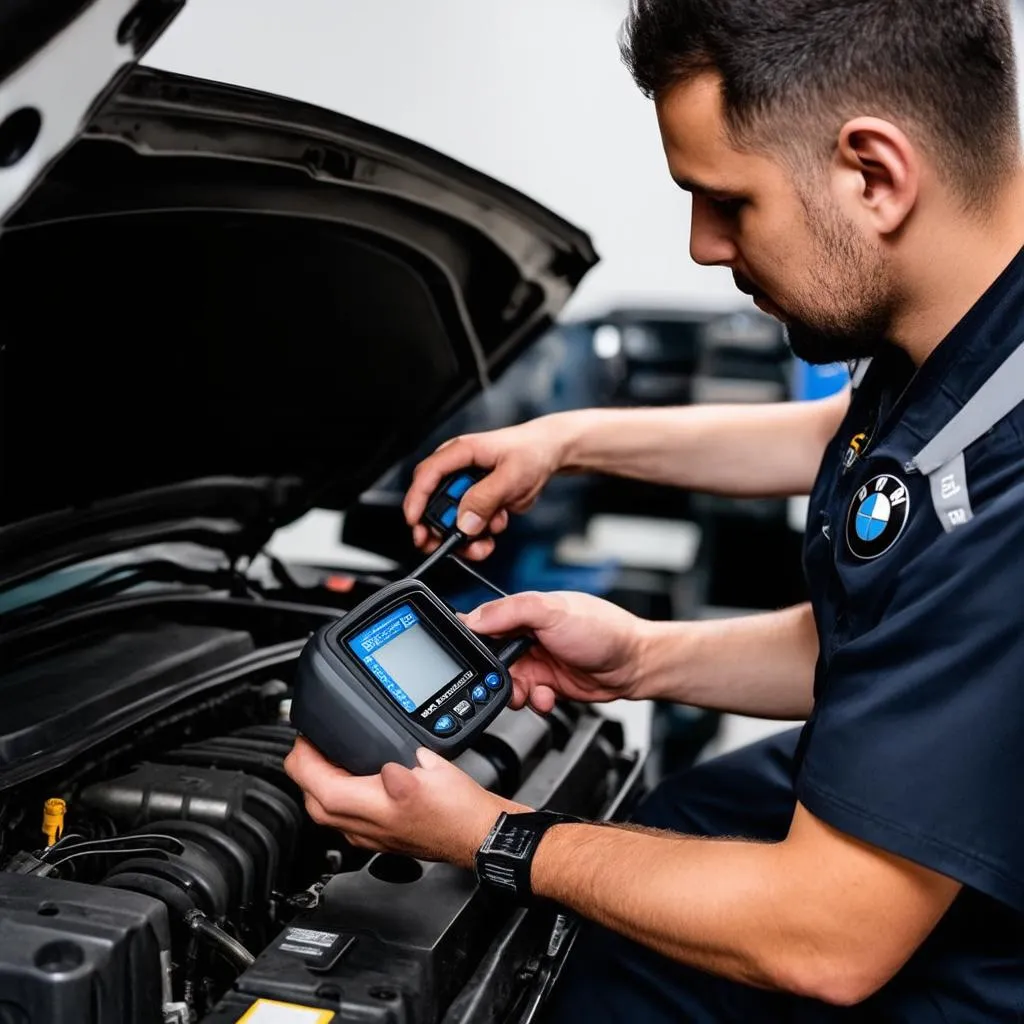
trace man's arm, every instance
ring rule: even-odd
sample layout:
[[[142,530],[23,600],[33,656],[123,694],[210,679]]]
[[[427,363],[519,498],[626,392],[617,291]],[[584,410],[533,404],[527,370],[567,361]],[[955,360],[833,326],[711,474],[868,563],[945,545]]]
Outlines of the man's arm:
[[[784,991],[840,1005],[860,1003],[891,979],[934,928],[960,890],[958,882],[839,833],[798,807],[788,839],[778,844],[698,839],[635,829],[588,825],[557,825],[544,835],[532,865],[533,892],[550,898],[677,961],[755,986]]]
[[[620,410],[596,409],[555,414],[512,427],[454,438],[418,465],[403,506],[415,543],[428,551],[437,542],[420,522],[429,499],[446,475],[472,465],[488,470],[488,476],[468,490],[460,502],[458,525],[468,536],[477,536],[486,527],[498,534],[507,526],[509,512],[522,513],[529,509],[552,476],[561,472],[598,472],[743,498],[809,494],[829,440],[834,436],[849,405],[849,391],[815,402]],[[467,553],[473,559],[485,558],[494,548],[493,539],[486,537],[468,546]]]
[[[777,844],[701,839],[621,826],[577,824],[552,827],[541,840],[532,865],[531,884],[536,895],[547,897],[683,963],[754,985],[847,1005],[861,1001],[890,980],[932,930],[960,891],[958,882],[837,832],[798,806],[788,838]],[[339,829],[357,846],[472,867],[475,854],[499,814],[528,810],[480,787],[456,767],[428,750],[419,751],[417,769],[388,764],[379,776],[355,777],[332,765],[300,737],[284,766],[305,792],[306,808],[317,823]]]
[[[827,444],[837,431],[849,406],[849,390],[821,401],[741,405],[707,405],[664,409],[590,410],[564,414],[567,439],[563,457],[564,471],[593,471],[711,493],[741,497],[783,497],[810,493]]]
[[[736,618],[698,622],[643,622],[639,662],[644,673],[635,693],[638,699],[656,699],[767,719],[796,720],[808,717],[813,707],[813,685],[819,642],[810,603],[785,610]]]
[[[568,593],[524,593],[483,605],[462,618],[477,633],[498,636],[532,633],[540,644],[512,667],[514,708],[528,703],[542,713],[549,711],[558,695],[575,700],[602,702],[618,699],[657,699],[755,716],[787,720],[807,717],[813,705],[813,684],[818,642],[810,606],[726,620],[663,623],[646,621],[593,596]]]

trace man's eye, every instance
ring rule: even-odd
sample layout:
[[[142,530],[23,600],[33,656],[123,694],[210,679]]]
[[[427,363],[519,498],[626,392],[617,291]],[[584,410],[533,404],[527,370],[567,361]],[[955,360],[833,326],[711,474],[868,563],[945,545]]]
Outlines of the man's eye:
[[[740,198],[735,198],[721,199],[711,198],[710,202],[714,209],[724,216],[733,217],[737,216],[740,212],[747,204],[747,200]]]

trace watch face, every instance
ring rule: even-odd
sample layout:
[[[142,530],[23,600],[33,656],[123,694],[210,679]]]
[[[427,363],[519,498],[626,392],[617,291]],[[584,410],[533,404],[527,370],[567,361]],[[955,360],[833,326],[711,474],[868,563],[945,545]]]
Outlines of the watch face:
[[[489,847],[489,851],[519,860],[525,859],[531,852],[536,840],[536,832],[531,829],[514,826],[506,824],[494,838]]]
[[[504,890],[526,906],[531,896],[530,876],[532,859],[543,835],[551,825],[581,821],[581,819],[546,811],[501,815],[477,853],[475,864],[479,880]]]
[[[513,824],[506,815],[487,838],[480,849],[476,862],[478,876],[481,880],[507,891],[517,897],[529,895],[529,878],[530,862],[542,832],[527,824],[521,825]]]

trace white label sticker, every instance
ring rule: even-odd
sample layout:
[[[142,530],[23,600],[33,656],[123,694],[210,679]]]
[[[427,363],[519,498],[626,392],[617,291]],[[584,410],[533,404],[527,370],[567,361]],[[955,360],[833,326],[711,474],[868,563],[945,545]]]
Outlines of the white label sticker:
[[[339,938],[337,933],[317,931],[299,928],[291,928],[289,931],[289,939],[294,942],[313,945],[329,947]]]
[[[328,1024],[336,1017],[333,1011],[261,999],[250,1007],[242,1017],[237,1020],[236,1024]]]

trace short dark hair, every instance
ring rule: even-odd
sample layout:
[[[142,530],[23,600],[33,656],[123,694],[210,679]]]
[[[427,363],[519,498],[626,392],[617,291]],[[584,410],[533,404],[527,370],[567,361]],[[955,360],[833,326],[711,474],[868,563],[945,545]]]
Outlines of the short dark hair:
[[[778,151],[800,145],[831,153],[839,129],[850,117],[867,114],[899,120],[936,161],[938,170],[969,206],[984,205],[1020,158],[1020,134],[1012,24],[1008,0],[632,0],[621,38],[622,57],[642,92],[655,98],[676,83],[710,70],[721,75],[726,120],[734,143]]]

